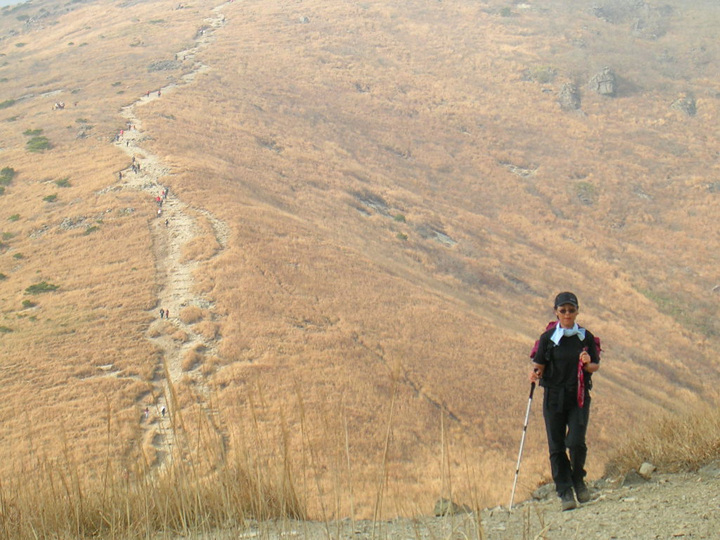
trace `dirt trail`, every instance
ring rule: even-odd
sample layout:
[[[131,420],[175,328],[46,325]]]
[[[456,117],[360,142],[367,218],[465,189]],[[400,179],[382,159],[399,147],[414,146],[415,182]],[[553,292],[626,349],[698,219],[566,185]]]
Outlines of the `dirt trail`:
[[[162,359],[161,380],[156,382],[155,403],[144,411],[141,421],[145,444],[154,447],[156,455],[155,464],[161,468],[167,466],[177,454],[177,437],[182,431],[175,407],[173,389],[183,376],[193,378],[199,396],[207,399],[207,391],[198,368],[185,360],[196,351],[207,357],[216,354],[217,340],[205,337],[194,329],[193,325],[184,323],[179,317],[184,308],[194,306],[210,312],[212,318],[212,303],[193,290],[193,275],[200,263],[183,257],[183,246],[204,234],[198,223],[198,216],[202,216],[209,221],[220,248],[216,256],[226,248],[229,236],[229,227],[205,209],[190,207],[171,192],[167,192],[161,180],[173,171],[141,144],[147,139],[137,108],[192,83],[197,75],[209,69],[206,65],[196,62],[192,70],[181,77],[180,81],[151,92],[120,110],[127,127],[116,136],[115,145],[133,158],[132,166],[120,172],[119,183],[114,189],[129,189],[147,192],[147,196],[157,201],[158,215],[149,225],[153,243],[158,289],[158,302],[151,314],[158,319],[149,326],[146,336],[161,352]],[[223,4],[213,9],[213,16],[205,20],[195,39],[195,47],[177,53],[184,61],[193,60],[199,49],[212,41],[212,29],[220,27],[226,22],[222,12]],[[213,412],[205,399],[201,405],[212,425]],[[169,317],[161,317],[160,309],[169,311]],[[225,442],[222,434],[218,432],[219,441]]]

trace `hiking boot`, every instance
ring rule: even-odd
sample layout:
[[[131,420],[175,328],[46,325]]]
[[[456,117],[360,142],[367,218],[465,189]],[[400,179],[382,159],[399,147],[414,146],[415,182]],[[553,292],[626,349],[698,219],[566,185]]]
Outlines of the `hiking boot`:
[[[575,498],[574,493],[572,488],[568,488],[560,497],[561,501],[562,512],[563,511],[571,510],[577,508],[577,504]]]
[[[590,491],[587,487],[584,482],[575,487],[576,496],[579,503],[586,503],[590,501],[591,497]]]

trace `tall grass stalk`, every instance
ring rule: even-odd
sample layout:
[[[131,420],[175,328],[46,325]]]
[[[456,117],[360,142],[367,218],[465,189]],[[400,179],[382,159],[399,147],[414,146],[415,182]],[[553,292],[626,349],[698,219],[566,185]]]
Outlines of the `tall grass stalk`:
[[[186,534],[190,532],[208,532],[222,527],[240,526],[249,519],[305,518],[305,511],[296,491],[287,442],[280,465],[274,467],[263,464],[247,451],[228,460],[206,412],[198,411],[198,428],[195,447],[189,448],[181,413],[172,408],[171,413],[171,438],[181,442],[161,466],[151,464],[143,452],[133,464],[114,462],[108,457],[97,475],[85,473],[78,455],[74,456],[64,435],[64,451],[60,459],[50,460],[30,454],[26,462],[20,464],[15,478],[0,483],[0,537],[10,540],[32,538],[126,538],[149,537],[159,532]],[[112,437],[112,410],[107,405],[107,434],[108,456]],[[175,390],[170,383],[168,392],[171,402]]]
[[[683,415],[669,415],[654,422],[648,422],[647,428],[618,448],[616,454],[610,458],[606,466],[606,475],[612,476],[625,473],[636,468],[646,460],[667,472],[676,472],[696,469],[713,460],[720,458],[720,409],[710,404],[705,404]]]

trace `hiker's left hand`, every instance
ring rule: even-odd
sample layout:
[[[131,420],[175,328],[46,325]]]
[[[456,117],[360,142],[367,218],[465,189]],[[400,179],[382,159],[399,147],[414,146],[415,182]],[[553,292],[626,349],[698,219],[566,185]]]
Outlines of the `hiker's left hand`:
[[[581,362],[585,365],[587,365],[591,362],[591,358],[588,352],[584,351],[580,353],[580,357],[579,358]]]

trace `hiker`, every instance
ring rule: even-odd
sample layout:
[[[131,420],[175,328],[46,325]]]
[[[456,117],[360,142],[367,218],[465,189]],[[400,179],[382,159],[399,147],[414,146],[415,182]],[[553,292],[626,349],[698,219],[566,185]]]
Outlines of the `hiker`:
[[[166,309],[165,312],[165,318],[168,319],[169,319],[169,309]]]
[[[163,319],[165,314],[165,311],[162,307],[160,310],[160,318]]]
[[[166,227],[170,226],[169,225],[169,219],[166,219],[165,222]]]
[[[166,414],[166,408],[164,405],[161,409],[161,415],[164,417]]]
[[[121,170],[118,174],[119,176],[119,177],[120,182],[123,178],[123,175]]]
[[[161,92],[160,88],[157,92],[157,97],[160,97],[161,96]]]
[[[584,467],[588,449],[585,441],[591,402],[589,391],[592,386],[591,375],[599,369],[599,356],[594,337],[590,331],[579,326],[576,321],[579,311],[579,304],[576,295],[570,292],[561,292],[555,298],[554,309],[558,324],[550,326],[540,337],[538,348],[533,360],[533,369],[530,375],[530,382],[537,382],[544,387],[543,412],[548,442],[551,470],[557,493],[560,498],[563,511],[576,508],[575,494],[580,504],[590,501],[590,493],[584,481],[586,474]]]

